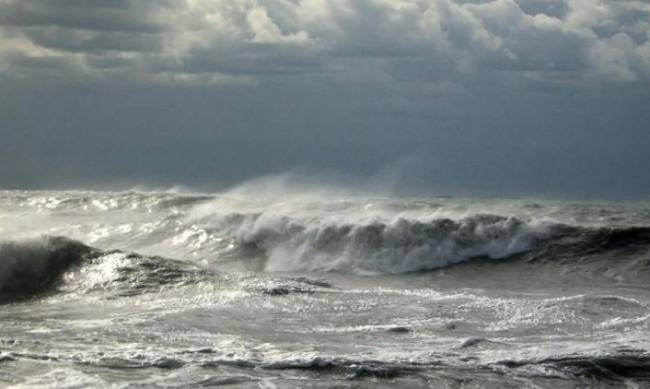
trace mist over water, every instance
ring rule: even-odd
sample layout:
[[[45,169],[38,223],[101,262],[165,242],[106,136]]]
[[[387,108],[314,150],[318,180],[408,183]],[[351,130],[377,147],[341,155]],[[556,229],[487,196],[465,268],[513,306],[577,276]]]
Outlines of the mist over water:
[[[231,385],[237,387],[408,387],[453,386],[462,381],[468,387],[567,387],[584,386],[623,387],[647,385],[650,362],[648,288],[650,273],[650,206],[643,203],[612,203],[437,197],[405,198],[384,193],[372,195],[364,188],[346,191],[341,185],[320,185],[283,176],[254,180],[220,193],[162,192],[0,191],[0,323],[0,384],[36,387],[52,384],[62,387],[97,386]]]

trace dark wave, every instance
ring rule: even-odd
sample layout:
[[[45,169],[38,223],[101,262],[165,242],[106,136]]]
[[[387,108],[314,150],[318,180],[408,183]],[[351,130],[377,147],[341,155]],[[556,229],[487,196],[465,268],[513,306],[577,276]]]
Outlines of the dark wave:
[[[502,361],[497,364],[511,368],[518,368],[526,366],[540,366],[572,376],[577,377],[587,377],[599,380],[609,380],[620,381],[624,379],[633,379],[650,380],[650,355],[644,354],[622,354],[620,355],[588,356],[566,356],[530,361]]]
[[[525,254],[529,262],[545,262],[549,261],[574,262],[587,259],[610,259],[632,257],[650,250],[650,227],[608,228],[589,228],[565,226],[558,226],[554,237],[543,242]],[[637,265],[643,267],[650,266],[650,261],[638,261]]]
[[[0,303],[7,303],[21,300],[49,292],[57,291],[58,287],[64,286],[69,290],[88,292],[95,290],[109,290],[120,296],[135,295],[159,288],[164,285],[196,282],[211,274],[191,263],[158,257],[150,257],[118,251],[103,251],[64,237],[42,237],[44,238],[0,243]],[[109,278],[94,277],[95,282],[85,282],[85,273],[110,274]],[[73,277],[65,283],[64,274],[78,271],[80,277]]]
[[[415,366],[388,363],[381,361],[351,360],[344,358],[337,358],[315,357],[315,358],[303,360],[285,361],[261,365],[261,369],[274,370],[299,370],[324,371],[335,373],[343,373],[349,378],[362,378],[366,377],[385,378],[395,378],[407,372],[412,372],[416,370]]]
[[[88,259],[99,254],[96,250],[80,242],[61,237],[47,237],[42,239],[14,242],[6,242],[0,243],[0,292],[0,303],[28,297],[47,291],[61,281],[61,276],[73,267],[80,265]]]

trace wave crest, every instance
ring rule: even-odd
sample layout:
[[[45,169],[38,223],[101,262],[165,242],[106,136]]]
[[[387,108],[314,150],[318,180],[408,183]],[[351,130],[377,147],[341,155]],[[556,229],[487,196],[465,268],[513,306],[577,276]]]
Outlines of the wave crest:
[[[158,289],[164,285],[194,283],[214,274],[201,269],[193,263],[152,256],[147,256],[115,250],[103,251],[64,237],[44,237],[37,239],[18,241],[9,241],[0,243],[0,304],[17,301],[57,289],[57,292],[80,292],[85,293],[97,290],[109,290],[116,294],[123,296],[136,295]]]
[[[552,225],[527,223],[517,218],[488,215],[475,215],[458,220],[440,219],[427,222],[400,218],[392,222],[373,222],[365,224],[340,223],[321,221],[302,222],[288,217],[269,218],[258,214],[237,217],[229,216],[227,221],[232,235],[243,255],[261,257],[265,259],[264,269],[271,271],[332,271],[370,273],[403,273],[440,268],[478,257],[498,259],[529,250],[538,242],[547,238],[552,234]]]
[[[0,302],[10,301],[22,297],[27,297],[47,290],[59,282],[62,274],[75,265],[79,265],[89,256],[96,251],[80,242],[61,237],[46,237],[38,239],[19,241],[0,242]]]

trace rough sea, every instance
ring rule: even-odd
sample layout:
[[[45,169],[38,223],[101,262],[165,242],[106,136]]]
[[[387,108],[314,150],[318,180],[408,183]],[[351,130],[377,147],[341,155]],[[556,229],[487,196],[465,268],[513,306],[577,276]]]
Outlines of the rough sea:
[[[69,388],[102,387],[126,388],[171,387],[294,388],[650,388],[650,203],[569,202],[523,199],[407,198],[344,194],[333,191],[270,194],[255,190],[205,194],[162,192],[64,192],[0,191],[0,387]]]

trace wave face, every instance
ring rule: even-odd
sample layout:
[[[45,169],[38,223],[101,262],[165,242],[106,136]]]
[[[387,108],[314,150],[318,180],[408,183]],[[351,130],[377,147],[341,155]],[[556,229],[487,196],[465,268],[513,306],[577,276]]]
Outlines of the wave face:
[[[103,251],[64,237],[42,237],[44,238],[21,241],[0,242],[0,304],[18,301],[37,296],[47,292],[69,292],[85,294],[95,292],[108,292],[117,296],[131,296],[154,291],[169,285],[186,284],[194,284],[208,277],[215,278],[215,274],[200,268],[191,262],[180,261],[159,257],[149,257],[117,250]]]
[[[508,257],[516,253],[527,251],[552,234],[552,226],[528,224],[516,218],[491,215],[475,215],[458,220],[440,219],[427,222],[400,218],[392,222],[373,222],[366,224],[330,223],[317,220],[307,225],[288,217],[267,218],[263,215],[227,217],[227,227],[243,255],[260,255],[266,259],[265,269],[271,271],[331,271],[373,273],[401,273],[439,268],[462,262],[471,258],[484,257],[495,259]]]
[[[79,242],[60,237],[48,237],[40,239],[14,242],[4,242],[0,243],[0,295],[0,301],[23,296],[27,296],[42,292],[50,288],[60,280],[61,275],[75,265],[79,265],[93,253],[93,249]]]

